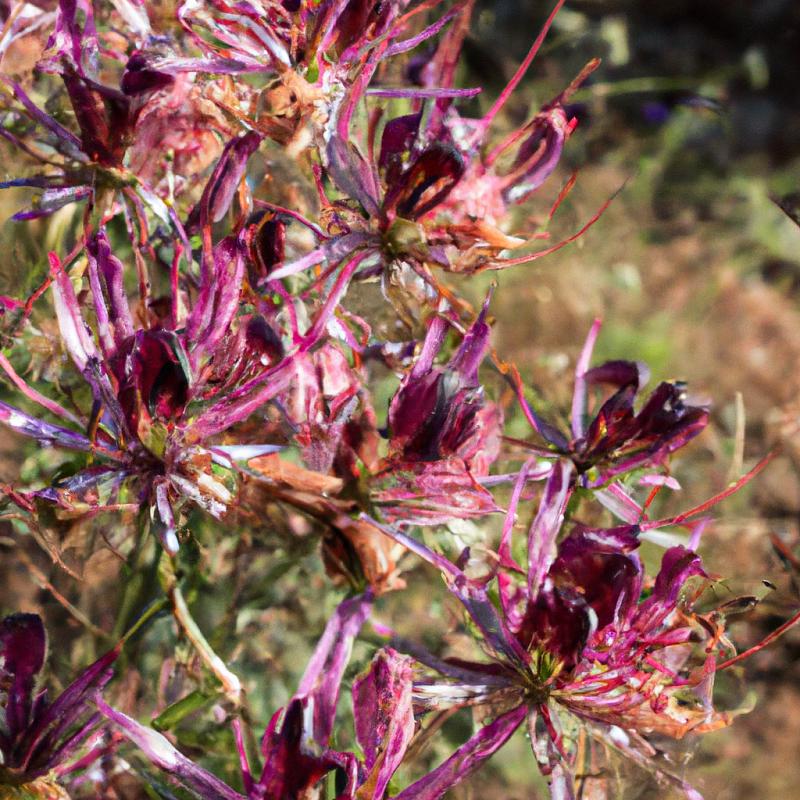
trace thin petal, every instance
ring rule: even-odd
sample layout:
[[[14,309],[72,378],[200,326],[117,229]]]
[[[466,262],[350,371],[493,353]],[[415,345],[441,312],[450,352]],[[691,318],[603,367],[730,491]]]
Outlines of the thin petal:
[[[530,528],[528,542],[528,586],[529,596],[532,600],[537,597],[543,581],[556,557],[556,546],[557,538],[563,524],[565,511],[572,493],[571,477],[574,469],[571,461],[561,459],[555,464],[545,485],[538,512]]]
[[[120,730],[126,738],[139,747],[151,763],[174,776],[183,784],[195,792],[203,800],[245,800],[244,796],[236,792],[215,776],[194,763],[182,754],[161,734],[151,728],[145,726],[108,705],[98,696],[95,701],[100,712]]]
[[[91,334],[81,315],[80,307],[71,282],[55,253],[49,253],[50,258],[54,304],[60,332],[66,348],[79,370],[83,373],[90,358],[99,358],[99,353]]]
[[[501,715],[491,723],[483,727],[442,764],[427,775],[414,783],[395,796],[394,800],[437,800],[476,770],[490,757],[506,743],[526,717],[527,709],[525,705],[520,705]]]
[[[401,655],[389,648],[385,648],[376,655],[367,673],[356,679],[353,688],[353,699],[356,735],[365,757],[365,766],[370,774],[360,789],[360,796],[382,800],[390,779],[402,761],[415,729],[412,702],[412,659]]]
[[[71,449],[88,451],[92,449],[92,442],[83,435],[55,425],[37,419],[20,410],[0,401],[0,421],[18,432],[36,439],[45,446],[59,445]]]
[[[313,711],[314,715],[313,733],[314,739],[321,747],[326,747],[332,731],[342,676],[349,660],[354,640],[371,610],[373,598],[369,592],[341,602],[329,621],[309,662],[296,692],[296,697],[312,697],[314,701]]]

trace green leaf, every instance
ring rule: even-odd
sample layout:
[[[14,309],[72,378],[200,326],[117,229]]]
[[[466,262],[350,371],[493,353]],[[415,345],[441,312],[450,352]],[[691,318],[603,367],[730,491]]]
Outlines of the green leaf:
[[[218,694],[208,695],[199,690],[195,690],[169,706],[151,722],[152,726],[155,730],[162,732],[173,728],[189,715],[201,709],[215,701],[219,696]]]

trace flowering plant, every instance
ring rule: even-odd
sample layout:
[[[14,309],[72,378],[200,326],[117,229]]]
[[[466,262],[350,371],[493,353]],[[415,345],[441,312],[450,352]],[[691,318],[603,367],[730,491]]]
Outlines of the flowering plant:
[[[569,100],[600,63],[593,59],[566,88],[510,131],[502,110],[539,51],[563,2],[559,0],[514,76],[481,114],[477,90],[456,85],[475,0],[194,0],[164,5],[133,0],[59,0],[57,6],[20,4],[7,14],[1,49],[41,46],[34,74],[2,74],[4,106],[0,135],[21,166],[0,188],[36,192],[12,224],[48,219],[64,224],[42,272],[26,264],[36,288],[28,297],[1,296],[2,369],[15,396],[0,401],[0,422],[48,451],[42,470],[3,487],[3,514],[21,551],[29,532],[73,581],[91,574],[97,531],[120,564],[96,624],[26,557],[31,573],[93,637],[121,642],[81,674],[52,704],[35,688],[46,653],[43,623],[36,614],[12,614],[0,625],[0,784],[38,796],[119,797],[113,781],[123,775],[152,796],[261,800],[439,798],[477,770],[522,727],[553,798],[578,797],[585,737],[695,798],[699,796],[659,743],[721,728],[736,715],[715,707],[714,675],[740,660],[705,592],[714,583],[696,551],[709,509],[757,475],[772,454],[717,496],[676,517],[650,518],[655,492],[681,488],[670,472],[670,457],[706,429],[710,411],[679,382],[662,382],[641,402],[647,367],[624,359],[591,366],[597,320],[577,361],[569,430],[559,427],[532,401],[520,373],[491,349],[493,287],[478,312],[457,290],[480,273],[524,265],[570,244],[597,222],[605,205],[575,233],[536,249],[548,231],[512,231],[530,199],[551,181],[577,121]],[[242,629],[273,614],[267,597],[317,536],[330,581],[347,592],[331,613],[297,687],[281,696],[259,742],[252,727],[265,705],[249,699],[269,673],[239,678],[235,664],[249,646]],[[390,592],[402,592],[416,558],[435,570],[459,605],[473,648],[465,657],[394,632],[372,608]],[[475,729],[441,764],[420,764],[419,753],[458,709],[470,709]],[[153,666],[147,649],[120,637],[138,610],[155,599],[147,620],[153,648],[172,641],[154,688],[140,678]],[[63,527],[87,552],[82,576],[66,563]],[[182,741],[181,721],[214,716],[208,736]],[[667,544],[655,573],[640,552],[647,541]],[[214,634],[204,631],[229,590],[233,600]],[[315,605],[325,610],[326,582],[314,579]],[[532,517],[525,545],[513,534],[528,512]],[[557,191],[549,216],[554,217],[575,181]],[[356,647],[367,668],[356,675],[347,666]],[[141,719],[148,704],[158,711],[151,725]],[[216,610],[194,616],[205,597]]]

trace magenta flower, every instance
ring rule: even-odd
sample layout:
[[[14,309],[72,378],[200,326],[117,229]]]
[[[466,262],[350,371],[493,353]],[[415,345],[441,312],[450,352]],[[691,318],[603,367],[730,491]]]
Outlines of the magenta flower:
[[[499,451],[502,414],[498,407],[485,399],[478,377],[478,368],[487,350],[490,330],[486,320],[489,300],[466,334],[460,346],[446,366],[434,366],[434,359],[442,348],[449,325],[442,317],[433,317],[418,359],[404,377],[390,403],[388,416],[389,454],[371,480],[374,501],[387,519],[394,522],[431,524],[483,515],[499,510],[491,494],[478,481],[487,474]]]
[[[337,752],[330,747],[342,678],[356,637],[371,610],[372,596],[368,593],[342,601],[329,621],[308,664],[297,691],[285,708],[277,711],[268,724],[261,740],[261,755],[265,763],[258,779],[253,775],[243,744],[239,721],[233,722],[246,794],[241,794],[179,752],[164,736],[111,707],[98,697],[96,702],[100,712],[132,742],[139,747],[154,766],[168,773],[179,783],[204,800],[300,800],[329,772],[337,770],[344,774],[348,789],[355,788],[359,779],[358,762],[353,754]]]
[[[90,239],[88,276],[97,327],[93,333],[84,319],[70,279],[56,257],[51,257],[54,302],[63,344],[90,388],[94,405],[84,420],[21,384],[28,396],[67,423],[82,427],[88,434],[36,419],[20,410],[0,403],[0,421],[42,442],[94,454],[99,462],[39,494],[66,507],[83,504],[86,510],[117,506],[122,486],[131,483],[141,505],[149,507],[155,528],[168,551],[174,553],[178,546],[173,503],[181,497],[196,503],[217,518],[223,515],[234,496],[231,481],[236,460],[274,451],[273,446],[207,446],[207,441],[243,419],[285,387],[291,375],[278,332],[260,315],[238,315],[245,256],[240,238],[229,236],[213,248],[209,264],[204,264],[199,289],[188,313],[176,283],[168,312],[145,327],[136,321],[123,291],[123,265],[113,254],[104,231]],[[227,471],[228,479],[216,472],[220,468]]]
[[[27,186],[41,190],[32,207],[16,213],[12,219],[23,220],[46,216],[73,202],[87,200],[92,202],[107,189],[117,195],[122,205],[129,201],[135,209],[145,203],[166,221],[176,221],[174,214],[125,164],[125,157],[130,144],[134,141],[137,123],[147,103],[154,94],[170,86],[173,78],[166,74],[142,71],[135,55],[130,61],[119,89],[102,84],[97,77],[97,67],[101,52],[91,5],[68,0],[60,0],[47,53],[38,68],[59,75],[69,100],[78,128],[77,135],[37,106],[20,86],[7,77],[1,78],[21,107],[15,112],[20,124],[29,126],[28,136],[20,137],[4,131],[4,135],[23,152],[41,163],[44,171],[39,175],[2,182],[0,188]],[[35,130],[42,146],[31,147],[27,142]],[[53,172],[54,161],[47,153],[51,148],[61,160]],[[122,53],[117,56],[126,61],[126,55]]]
[[[115,648],[86,669],[53,702],[49,700],[47,690],[37,688],[38,676],[44,665],[47,647],[45,630],[39,615],[18,613],[4,618],[0,624],[0,702],[2,709],[0,720],[0,786],[18,786],[30,783],[50,773],[59,777],[90,764],[93,759],[91,752],[75,763],[75,758],[102,720],[90,704],[93,694],[104,687],[113,675],[112,665],[120,650]]]
[[[728,724],[730,717],[713,709],[711,698],[717,641],[692,616],[691,605],[679,599],[688,578],[704,575],[699,556],[681,545],[666,551],[654,583],[650,582],[635,552],[639,545],[636,526],[594,530],[578,524],[558,543],[571,493],[572,464],[562,459],[553,467],[529,533],[527,569],[520,567],[511,554],[513,520],[526,476],[520,476],[493,569],[482,579],[471,578],[460,568],[403,533],[381,526],[385,533],[435,566],[442,574],[480,636],[480,645],[488,660],[443,660],[411,644],[411,654],[430,670],[430,677],[413,682],[416,712],[455,706],[482,706],[495,717],[439,767],[401,792],[397,798],[440,798],[504,744],[519,726],[526,725],[540,771],[550,778],[553,797],[574,797],[571,767],[575,755],[572,718],[652,772],[658,780],[684,788],[690,797],[698,796],[659,759],[644,754],[654,752],[646,740],[652,731],[679,739],[691,731],[706,731]],[[689,642],[708,641],[708,654],[693,662]],[[688,704],[679,701],[685,694],[694,699]]]
[[[650,374],[644,364],[627,361],[612,361],[589,369],[592,350],[599,331],[600,320],[594,323],[576,367],[571,432],[564,433],[540,417],[526,401],[519,376],[514,374],[518,397],[526,418],[536,432],[545,442],[545,448],[522,444],[543,457],[562,456],[572,460],[582,485],[593,488],[600,488],[637,469],[656,470],[664,465],[669,455],[684,446],[708,425],[709,413],[705,407],[691,404],[687,399],[685,385],[680,382],[661,382],[637,412],[635,403]],[[613,391],[591,418],[587,413],[589,388],[609,386]]]
[[[502,257],[502,252],[529,244],[528,239],[509,236],[497,224],[509,204],[525,201],[552,173],[576,121],[568,119],[563,103],[599,62],[593,61],[564,92],[484,157],[489,128],[534,59],[562,2],[558,3],[514,77],[481,119],[465,119],[452,108],[453,101],[477,95],[481,89],[454,89],[455,69],[467,27],[471,4],[452,10],[459,17],[443,38],[425,70],[422,85],[393,88],[373,85],[374,76],[384,56],[397,50],[392,44],[365,49],[365,61],[331,112],[323,163],[340,192],[360,205],[358,212],[323,198],[335,213],[331,234],[321,236],[322,244],[307,255],[279,266],[271,276],[275,279],[298,273],[320,264],[339,269],[346,280],[384,275],[384,282],[403,274],[406,283],[413,276],[435,294],[431,267],[457,272],[476,272],[531,261],[570,243],[598,219],[602,209],[580,232],[547,249],[514,258]],[[375,109],[365,144],[368,155],[352,140],[351,123],[359,103],[374,97],[408,98],[419,108],[424,100],[434,100],[430,114],[419,110],[388,120],[377,143],[379,110]],[[501,172],[496,164],[516,147],[509,168]],[[438,33],[449,14],[425,31]],[[353,266],[353,254],[365,254],[357,271]]]

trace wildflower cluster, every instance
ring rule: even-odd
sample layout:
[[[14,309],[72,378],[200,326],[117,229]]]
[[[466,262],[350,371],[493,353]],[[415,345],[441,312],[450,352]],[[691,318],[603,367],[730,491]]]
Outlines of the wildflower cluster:
[[[602,213],[563,241],[537,245],[547,234],[510,231],[511,208],[527,201],[550,177],[575,126],[568,99],[598,65],[592,60],[571,84],[511,132],[497,124],[502,109],[541,47],[560,2],[506,88],[472,115],[480,89],[455,85],[474,0],[189,0],[171,4],[59,0],[58,5],[12,4],[0,36],[3,140],[22,174],[0,184],[32,194],[15,221],[47,219],[59,230],[42,275],[34,264],[16,264],[37,286],[28,298],[0,296],[1,368],[18,399],[0,403],[0,423],[68,457],[36,483],[4,486],[4,513],[68,569],[47,531],[53,520],[79,519],[115,528],[110,546],[125,563],[156,551],[158,580],[139,626],[167,610],[220,689],[219,724],[230,728],[242,778],[233,788],[209,770],[201,751],[186,755],[164,734],[119,708],[106,687],[132,630],[115,630],[111,649],[51,702],[36,683],[46,656],[44,625],[36,614],[12,614],[0,626],[0,783],[36,796],[115,797],[110,775],[143,773],[152,796],[172,797],[174,787],[203,799],[294,800],[313,797],[435,800],[466,778],[523,726],[554,798],[576,797],[578,749],[586,737],[621,753],[665,783],[698,797],[654,740],[719,729],[733,717],[714,707],[714,675],[732,652],[721,617],[699,602],[710,580],[696,552],[707,509],[730,491],[678,516],[652,520],[640,492],[680,488],[669,472],[669,456],[703,431],[710,414],[679,382],[663,382],[640,402],[648,376],[644,365],[622,360],[591,366],[597,321],[577,362],[570,428],[546,421],[517,371],[490,350],[492,291],[477,312],[447,281],[531,262],[572,242]],[[213,649],[188,610],[184,552],[196,546],[190,521],[209,516],[219,544],[248,519],[274,519],[273,509],[319,534],[327,575],[348,593],[331,616],[293,696],[271,717],[256,747],[242,681]],[[398,636],[372,612],[379,596],[405,587],[401,571],[416,560],[429,564],[461,607],[475,656],[454,658]],[[468,706],[484,723],[440,765],[421,775],[416,757],[444,715]],[[368,620],[383,645],[352,685],[353,726],[344,731],[339,702],[353,645]],[[647,538],[670,543],[652,577],[638,551]],[[467,520],[482,534],[458,554],[454,529]],[[39,47],[36,69],[14,69],[15,54]],[[122,759],[130,740],[146,756],[146,768]],[[507,435],[508,416],[529,426],[529,437]],[[525,543],[516,532],[527,514],[532,517]],[[386,410],[374,399],[390,384]],[[572,183],[555,194],[554,215]]]

